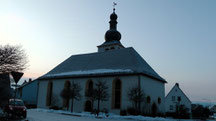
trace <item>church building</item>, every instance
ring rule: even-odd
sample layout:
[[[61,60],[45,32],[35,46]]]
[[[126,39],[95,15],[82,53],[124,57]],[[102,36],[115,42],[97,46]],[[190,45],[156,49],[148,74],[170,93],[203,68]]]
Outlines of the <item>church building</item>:
[[[121,33],[117,29],[117,14],[115,13],[115,9],[113,9],[113,13],[110,15],[110,19],[109,23],[110,25],[109,29],[105,34],[105,41],[101,45],[97,46],[98,52],[77,55],[73,55],[58,65],[46,74],[38,78],[38,84],[37,107],[40,108],[49,108],[52,102],[56,102],[58,106],[64,109],[66,105],[65,102],[71,102],[71,100],[66,101],[60,97],[61,92],[64,88],[72,83],[72,82],[80,84],[82,90],[80,92],[82,96],[81,101],[74,100],[73,111],[76,112],[90,111],[89,108],[93,108],[97,109],[97,105],[98,104],[92,102],[85,97],[85,93],[88,89],[93,87],[97,81],[105,81],[108,87],[107,91],[109,95],[108,101],[101,101],[100,106],[101,110],[105,109],[112,113],[120,114],[120,111],[126,110],[134,105],[130,100],[128,96],[128,92],[131,88],[138,87],[144,91],[145,98],[141,104],[141,110],[151,112],[151,107],[153,103],[157,108],[157,112],[161,113],[165,113],[165,85],[166,81],[155,72],[151,67],[138,53],[133,47],[124,47],[121,43]],[[91,107],[92,103],[93,103],[93,107]],[[72,103],[67,103],[70,105]]]

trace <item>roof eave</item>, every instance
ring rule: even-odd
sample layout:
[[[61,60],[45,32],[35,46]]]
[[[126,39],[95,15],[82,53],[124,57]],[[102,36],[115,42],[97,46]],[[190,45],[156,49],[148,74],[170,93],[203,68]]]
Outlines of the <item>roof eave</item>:
[[[131,73],[107,73],[97,74],[93,74],[77,75],[71,75],[57,76],[43,77],[43,76],[38,78],[38,80],[43,80],[56,79],[71,78],[78,78],[83,77],[81,78],[90,77],[94,77],[109,76],[119,76],[124,75],[122,76],[129,75],[143,75],[148,77],[154,79],[163,83],[167,83],[167,82],[166,80],[157,78],[143,73],[138,73],[135,72]]]

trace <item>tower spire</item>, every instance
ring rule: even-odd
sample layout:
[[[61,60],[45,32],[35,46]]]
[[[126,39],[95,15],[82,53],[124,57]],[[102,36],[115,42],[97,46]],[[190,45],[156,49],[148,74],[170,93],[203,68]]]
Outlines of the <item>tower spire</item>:
[[[115,6],[118,4],[114,2],[113,3],[113,12],[110,16],[109,26],[109,30],[106,31],[105,36],[105,42],[101,45],[98,46],[98,52],[102,52],[106,51],[120,49],[125,47],[121,44],[120,40],[121,38],[121,34],[118,30],[117,32],[117,22],[118,24],[117,19],[118,17],[116,13],[115,12],[116,8],[115,10]]]
[[[117,30],[117,22],[118,24],[117,19],[118,17],[116,13],[115,12],[115,6],[117,5],[114,1],[113,4],[113,12],[110,16],[110,22],[109,20],[110,27],[108,31],[106,32],[105,37],[106,42],[109,41],[120,41],[121,37],[120,31],[119,33]]]
[[[115,12],[115,7],[117,4],[118,3],[113,2],[113,12]]]

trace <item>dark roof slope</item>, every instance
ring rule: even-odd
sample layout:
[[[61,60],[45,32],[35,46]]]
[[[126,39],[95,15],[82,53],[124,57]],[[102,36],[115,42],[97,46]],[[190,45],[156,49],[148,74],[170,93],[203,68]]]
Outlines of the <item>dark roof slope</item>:
[[[120,50],[115,50],[104,52],[100,52],[92,53],[88,54],[74,55],[70,57],[43,76],[38,79],[47,79],[52,78],[69,76],[70,77],[88,75],[112,74],[143,74],[156,79],[163,82],[167,82],[157,74],[147,63],[132,47],[128,47],[130,48],[118,49]]]

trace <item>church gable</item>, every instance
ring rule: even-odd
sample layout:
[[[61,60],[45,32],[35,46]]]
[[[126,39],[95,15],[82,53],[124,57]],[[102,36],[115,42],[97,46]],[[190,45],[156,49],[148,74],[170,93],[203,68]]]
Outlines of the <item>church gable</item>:
[[[190,102],[191,104],[191,101],[190,100],[180,88],[178,83],[175,84],[175,85],[170,91],[167,95],[166,98],[167,100],[171,100],[175,102],[181,101],[182,97],[186,99],[186,101]]]
[[[166,112],[175,112],[176,108],[176,106],[183,106],[189,109],[189,114],[191,111],[191,102],[190,100],[180,88],[178,83],[175,84],[175,85],[170,91],[167,95],[165,99],[166,103]]]

